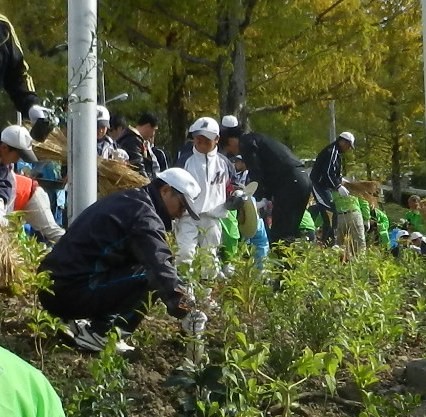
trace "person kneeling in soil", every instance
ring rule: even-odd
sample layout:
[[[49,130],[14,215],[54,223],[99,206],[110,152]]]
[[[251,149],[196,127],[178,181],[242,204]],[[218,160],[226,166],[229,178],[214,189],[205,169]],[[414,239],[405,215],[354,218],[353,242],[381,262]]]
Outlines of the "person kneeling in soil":
[[[183,329],[190,331],[193,322],[206,315],[193,310],[194,301],[182,285],[172,261],[172,254],[166,240],[166,231],[171,229],[172,219],[179,218],[187,211],[195,219],[199,218],[193,209],[194,201],[200,193],[200,187],[191,174],[181,168],[172,168],[160,173],[148,186],[116,192],[96,202],[84,210],[75,220],[65,234],[41,263],[39,271],[50,271],[53,284],[49,291],[40,291],[39,298],[44,308],[68,322],[67,334],[73,337],[76,345],[87,350],[101,351],[107,342],[106,333],[114,327],[120,329],[121,336],[132,333],[138,326],[151,296],[153,301],[159,297],[165,304],[169,314],[183,320]],[[117,351],[134,350],[121,339],[117,344]]]

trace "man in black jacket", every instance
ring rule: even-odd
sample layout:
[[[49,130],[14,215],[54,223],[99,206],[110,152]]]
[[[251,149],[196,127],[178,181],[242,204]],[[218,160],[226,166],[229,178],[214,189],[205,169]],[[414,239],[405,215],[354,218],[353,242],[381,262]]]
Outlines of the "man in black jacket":
[[[158,128],[158,121],[157,117],[150,113],[143,113],[140,117],[135,128],[128,126],[116,141],[118,147],[125,150],[129,157],[129,163],[142,175],[150,179],[155,178],[160,171],[160,167],[157,158],[152,150],[151,144],[150,142],[155,135]]]
[[[36,93],[33,81],[28,72],[29,67],[24,59],[23,52],[19,41],[16,35],[14,27],[11,23],[5,16],[0,14],[0,87],[6,91],[14,104],[16,109],[23,114],[23,116],[30,119],[33,125],[40,119],[41,125],[37,124],[37,128],[32,131],[32,136],[36,139],[44,139],[48,132],[48,127],[44,127],[44,123],[48,123],[46,118],[50,110],[39,105],[39,99]]]
[[[70,323],[70,330],[77,346],[98,352],[105,344],[105,333],[116,325],[126,332],[133,332],[142,319],[142,314],[136,314],[135,310],[143,312],[151,293],[154,300],[159,297],[166,305],[169,313],[178,318],[186,317],[189,310],[187,297],[172,261],[172,254],[166,240],[166,230],[170,230],[172,219],[181,217],[186,209],[193,218],[199,218],[192,208],[201,188],[190,173],[179,168],[172,168],[161,173],[148,186],[118,192],[99,200],[80,214],[65,234],[41,263],[39,271],[50,271],[53,282],[52,292],[42,291],[39,296],[44,308],[66,321],[74,319],[90,319],[91,323],[76,321]]]
[[[311,193],[311,181],[304,169],[303,164],[291,151],[288,147],[278,141],[258,133],[241,134],[241,130],[237,127],[222,129],[221,134],[222,148],[226,142],[233,141],[239,136],[238,144],[233,147],[231,142],[227,144],[227,149],[236,149],[232,153],[240,154],[247,167],[251,181],[257,181],[259,185],[255,194],[257,200],[266,198],[273,201],[272,222],[270,237],[272,243],[281,240],[290,242],[300,235],[299,225]]]
[[[342,185],[342,176],[341,171],[342,159],[341,154],[353,149],[355,139],[353,134],[349,132],[342,132],[334,142],[323,148],[317,156],[310,175],[313,186],[313,193],[323,220],[323,224],[322,241],[330,245],[334,244],[334,231],[336,227],[337,217],[332,199],[331,191],[336,191],[343,196],[348,196],[349,192],[346,187]],[[327,211],[333,213],[333,221],[331,226]]]

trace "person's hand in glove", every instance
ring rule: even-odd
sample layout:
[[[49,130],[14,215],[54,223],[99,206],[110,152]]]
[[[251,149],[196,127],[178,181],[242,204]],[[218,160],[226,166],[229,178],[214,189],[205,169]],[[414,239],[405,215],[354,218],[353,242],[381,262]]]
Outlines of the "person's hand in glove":
[[[344,197],[348,197],[350,194],[349,190],[344,186],[342,185],[340,185],[337,190],[340,196]]]
[[[370,220],[365,220],[364,222],[364,226],[365,232],[368,232],[370,229]]]
[[[31,134],[32,138],[38,141],[44,141],[52,130],[54,126],[58,123],[53,114],[53,110],[47,108],[39,105],[33,105],[29,110],[28,114],[32,125]]]
[[[28,114],[32,125],[36,123],[38,119],[47,119],[49,116],[53,111],[53,110],[47,108],[39,105],[33,105],[29,110]]]
[[[205,313],[200,310],[195,310],[190,312],[183,318],[182,323],[182,329],[189,335],[195,336],[201,333],[205,330],[206,323],[208,319]]]
[[[260,209],[264,209],[267,205],[268,204],[268,200],[266,198],[262,198],[260,201],[256,201],[256,206],[258,210]]]
[[[229,197],[227,199],[225,203],[225,208],[228,210],[238,210],[242,208],[244,202],[247,198],[244,194],[243,190],[238,189],[234,191],[233,191]]]

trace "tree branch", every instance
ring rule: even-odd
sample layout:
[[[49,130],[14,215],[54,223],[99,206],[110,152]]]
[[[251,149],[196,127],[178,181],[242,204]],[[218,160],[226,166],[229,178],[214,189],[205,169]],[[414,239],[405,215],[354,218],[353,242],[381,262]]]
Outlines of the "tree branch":
[[[250,25],[253,13],[253,11],[258,1],[259,0],[246,0],[245,9],[245,16],[244,20],[240,25],[240,34],[243,34],[246,28]]]
[[[336,7],[341,4],[344,0],[337,0],[337,1],[327,8],[325,9],[316,16],[313,26],[317,26],[324,22],[326,15],[330,13]],[[309,27],[304,30],[300,32],[296,35],[291,38],[287,43],[287,44],[292,43],[300,39],[303,35],[309,31],[313,27]]]
[[[329,6],[329,7],[324,10],[318,15],[317,16],[315,20],[315,25],[318,25],[322,23],[324,19],[324,17],[341,3],[345,0],[338,0],[333,4]]]
[[[133,29],[129,27],[128,30],[129,34],[129,38],[134,42],[143,42],[147,46],[153,49],[162,49],[177,53],[183,60],[197,64],[205,65],[213,69],[215,68],[215,63],[208,59],[194,56],[187,53],[179,49],[172,48],[162,44],[149,38],[140,32]]]
[[[343,80],[328,88],[318,91],[314,96],[312,95],[304,97],[294,101],[274,106],[265,106],[252,109],[247,111],[247,115],[262,113],[287,112],[299,105],[302,105],[308,102],[314,98],[317,99],[325,99],[323,96],[339,89],[350,80],[349,76]]]
[[[141,92],[144,92],[150,94],[152,89],[148,87],[131,77],[126,73],[116,67],[110,63],[108,63],[108,67],[115,73],[125,80],[137,87]]]
[[[210,40],[214,42],[215,41],[215,37],[193,21],[188,20],[171,12],[170,7],[164,5],[159,1],[155,2],[155,7],[166,17],[171,20],[178,22],[187,27],[192,29]]]

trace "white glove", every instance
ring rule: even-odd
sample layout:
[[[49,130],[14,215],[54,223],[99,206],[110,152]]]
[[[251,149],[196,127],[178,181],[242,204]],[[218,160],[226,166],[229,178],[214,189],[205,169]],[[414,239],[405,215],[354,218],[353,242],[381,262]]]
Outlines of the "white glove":
[[[340,196],[344,197],[348,197],[350,194],[349,190],[344,186],[342,185],[341,184],[337,190],[340,195]]]
[[[370,229],[370,220],[366,220],[365,222],[364,220],[364,228],[367,233]]]
[[[189,313],[183,318],[182,323],[182,328],[187,334],[194,335],[201,333],[205,330],[205,326],[208,319],[205,313],[199,310],[194,311]]]
[[[263,199],[258,202],[256,200],[256,206],[258,210],[266,207],[266,206],[268,202],[269,201],[265,198],[261,198]]]
[[[129,160],[129,156],[127,152],[123,149],[114,149],[116,150],[112,150],[111,155],[112,159],[118,161],[126,162]]]
[[[6,227],[8,224],[8,219],[4,216],[6,216],[6,209],[5,205],[4,200],[0,198],[0,227]]]
[[[39,119],[44,119],[48,117],[49,113],[53,113],[53,110],[43,107],[39,105],[33,105],[29,110],[29,117],[31,121],[32,124],[36,124],[34,123]]]

